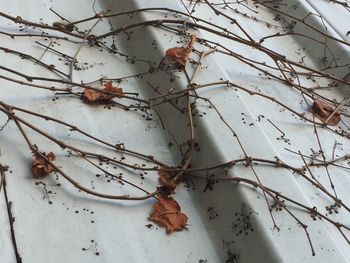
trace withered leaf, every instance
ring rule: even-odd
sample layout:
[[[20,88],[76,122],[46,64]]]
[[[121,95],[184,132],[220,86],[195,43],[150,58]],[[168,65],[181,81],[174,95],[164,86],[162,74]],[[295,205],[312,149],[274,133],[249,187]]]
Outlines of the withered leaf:
[[[102,90],[107,91],[115,94],[117,95],[113,95],[103,94],[105,96],[113,98],[113,97],[122,98],[124,96],[123,89],[119,87],[115,87],[112,85],[112,81],[109,81],[104,84],[104,87],[106,87]]]
[[[170,194],[174,193],[174,191],[176,187],[176,183],[173,181],[171,176],[169,172],[167,171],[167,167],[163,167],[163,165],[158,172],[159,176],[159,181],[160,185],[161,185],[165,188],[164,190]]]
[[[186,225],[188,218],[185,214],[181,212],[181,209],[178,203],[171,197],[165,197],[158,194],[158,201],[153,205],[154,211],[149,217],[149,219],[157,224],[162,227],[165,227],[168,234],[169,234],[175,231],[180,231],[184,229]]]
[[[101,95],[101,93],[97,91],[85,88],[83,94],[83,98],[88,101],[91,102],[93,102],[99,99]]]
[[[187,47],[177,47],[171,48],[166,51],[166,55],[171,59],[175,61],[177,64],[183,67],[187,64],[189,57],[190,53],[192,52],[194,43],[196,39],[196,37],[195,35],[191,35],[191,38],[189,43]]]
[[[55,168],[39,155],[34,153],[33,158],[34,156],[34,160],[33,160],[31,169],[32,175],[35,179],[43,178],[47,176],[47,175],[55,170]],[[48,160],[52,161],[56,160],[54,159],[56,158],[54,153],[51,152],[46,155],[47,154],[43,153]]]
[[[100,102],[109,100],[115,97],[120,98],[122,98],[124,94],[122,88],[115,87],[112,85],[112,81],[109,81],[104,84],[104,89],[101,90],[106,91],[114,94],[108,94],[98,91],[87,88],[84,89],[83,96],[84,99],[89,102]]]
[[[335,109],[329,104],[326,102],[319,99],[316,99],[313,104],[311,110],[314,115],[321,120],[325,122],[326,122],[326,124],[334,126],[338,124],[340,120],[340,114],[339,110],[335,112],[334,113]],[[329,119],[328,121],[326,120]]]

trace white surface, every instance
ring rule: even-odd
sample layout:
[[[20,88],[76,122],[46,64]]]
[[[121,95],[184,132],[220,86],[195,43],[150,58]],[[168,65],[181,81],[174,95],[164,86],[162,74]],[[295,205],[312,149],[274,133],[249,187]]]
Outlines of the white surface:
[[[223,262],[228,258],[227,246],[239,257],[239,262],[331,262],[350,262],[350,247],[332,227],[319,221],[314,223],[308,214],[294,211],[308,226],[317,255],[312,258],[305,234],[285,212],[273,213],[281,231],[272,230],[273,226],[261,193],[251,188],[233,184],[219,184],[214,186],[214,191],[203,192],[204,185],[195,181],[195,190],[179,185],[175,197],[189,218],[188,230],[168,235],[159,227],[147,228],[147,217],[152,209],[153,200],[138,202],[106,201],[79,192],[61,178],[50,177],[42,180],[54,194],[50,194],[51,205],[41,185],[35,185],[29,170],[31,154],[12,122],[0,133],[1,163],[9,165],[13,173],[7,175],[9,199],[13,202],[12,211],[16,219],[14,224],[18,249],[24,263],[33,262],[197,262],[202,259],[208,262]],[[150,154],[167,163],[177,165],[180,157],[175,148],[167,146],[172,139],[156,118],[152,121],[145,121],[141,114],[123,111],[117,108],[111,110],[83,105],[79,99],[62,96],[54,102],[52,93],[35,90],[1,80],[1,100],[77,124],[84,130],[115,143],[124,142],[128,148]],[[302,166],[300,158],[285,151],[285,147],[311,155],[310,148],[316,148],[313,127],[293,118],[278,106],[258,98],[220,86],[200,91],[200,95],[207,97],[217,106],[226,121],[233,126],[251,156],[270,159],[277,155],[289,164]],[[242,63],[216,53],[204,61],[205,70],[199,74],[198,84],[215,81],[222,77],[235,83],[255,87],[303,111],[307,111],[306,105],[299,104],[300,95],[280,83],[262,78]],[[196,131],[201,149],[195,156],[193,166],[205,166],[242,157],[241,149],[213,110],[209,110],[204,103],[198,102],[198,109],[207,113],[205,118],[196,118]],[[54,14],[48,11],[50,7],[72,21],[93,15],[92,1],[43,1],[2,3],[2,12],[38,22],[41,17],[48,24],[58,20]],[[78,57],[79,62],[97,63],[92,69],[74,72],[74,81],[91,81],[103,76],[114,78],[146,71],[148,66],[140,62],[132,65],[119,56],[84,46]],[[164,56],[166,49],[177,45],[178,37],[159,29],[142,28],[134,30],[130,42],[121,37],[116,40],[121,52],[158,63]],[[265,185],[280,189],[283,193],[311,206],[323,207],[332,203],[300,178],[285,170],[259,165],[256,169]],[[43,151],[54,151],[58,156],[57,162],[84,185],[103,192],[129,194],[143,194],[94,176],[98,171],[70,158],[56,146],[34,133],[28,133]],[[266,40],[263,45],[287,54],[288,58],[298,61],[305,54],[309,55],[308,63],[319,67],[316,55],[322,47],[309,46],[307,40],[288,37]],[[135,79],[120,83],[124,90],[139,92],[141,97],[152,97],[155,93],[146,85],[147,80],[165,92],[171,85],[185,89],[185,79],[178,79],[173,85],[169,81],[170,75],[160,72],[141,80]],[[66,141],[88,149],[110,154],[114,153],[52,123],[30,118],[32,122]],[[149,1],[97,1],[97,12],[110,6],[114,12],[142,7],[164,6],[184,11],[181,3],[151,0]],[[184,116],[169,106],[163,106],[158,109],[167,127],[181,143],[187,140],[187,124]],[[1,211],[0,222],[0,262],[15,262],[9,231],[5,206],[0,198]],[[8,66],[35,75],[56,76],[13,55],[0,51],[0,58]],[[12,40],[0,34],[1,45],[26,52],[37,58],[44,52],[31,38]],[[339,197],[346,203],[350,203],[349,189],[350,185],[349,174],[347,170],[332,167],[332,173]],[[237,236],[231,225],[237,220],[236,212],[242,211],[253,211],[251,218],[255,231],[246,236]],[[330,157],[335,140],[343,145],[339,155],[350,152],[349,141],[319,129],[326,156]],[[236,17],[244,27],[257,41],[267,34],[266,26],[241,17]],[[234,31],[238,29],[200,5],[194,15],[209,19]],[[220,38],[220,43],[250,57],[263,60],[257,52]],[[55,54],[47,52],[42,61],[55,62],[56,68],[68,70]],[[252,178],[251,171],[245,167],[238,166],[229,171],[234,175]],[[61,46],[54,46],[73,55],[79,46],[58,40]],[[157,182],[157,173],[149,173],[143,183],[144,188],[151,189]],[[276,139],[281,134],[267,121],[267,117],[284,131],[291,144]],[[334,52],[344,61],[349,61],[349,54],[334,44]],[[150,12],[134,18],[139,20],[158,19],[160,13]],[[103,20],[93,33],[97,34],[109,30],[108,20]],[[301,14],[316,11],[303,1],[298,10]],[[128,23],[130,18],[110,19],[115,27]],[[342,212],[335,217],[342,222],[350,222],[349,215]],[[265,10],[260,15],[262,19],[269,21],[275,16]],[[201,30],[199,35],[214,41],[219,38]],[[317,169],[321,181],[327,186],[326,175],[322,169]],[[345,95],[342,89],[333,90],[332,95],[336,97]],[[14,25],[0,18],[1,29]],[[210,219],[209,207],[213,208],[219,216]],[[296,54],[295,49],[306,47],[305,51]],[[155,39],[158,49],[154,49],[151,44]],[[7,119],[0,114],[0,124]],[[133,164],[133,159],[128,156],[127,161]],[[260,114],[266,117],[258,122]],[[224,246],[223,240],[232,243]],[[234,12],[224,11],[233,16]]]

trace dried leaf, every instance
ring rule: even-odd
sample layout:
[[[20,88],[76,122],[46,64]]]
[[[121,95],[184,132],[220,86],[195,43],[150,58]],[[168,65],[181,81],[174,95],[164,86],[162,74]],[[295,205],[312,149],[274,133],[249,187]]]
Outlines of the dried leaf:
[[[104,91],[110,92],[115,94],[106,94],[102,92],[94,90],[87,88],[84,89],[83,96],[84,99],[89,102],[100,102],[104,101],[109,100],[115,97],[120,98],[122,98],[124,96],[123,89],[121,88],[115,87],[112,85],[112,81],[109,81],[104,84],[105,89],[104,87],[103,91]]]
[[[115,97],[120,98],[122,98],[124,96],[123,89],[121,88],[115,87],[112,85],[112,81],[109,81],[104,84],[105,88],[102,90],[107,91],[115,94],[117,95],[112,95],[104,94],[102,95],[108,97],[108,99]]]
[[[179,65],[183,67],[185,67],[186,63],[188,62],[189,56],[193,49],[193,45],[196,39],[196,37],[195,35],[191,35],[191,39],[187,47],[177,47],[171,48],[166,51],[166,55],[171,59],[173,60]]]
[[[97,91],[85,88],[83,94],[83,98],[86,100],[90,102],[93,102],[99,100],[99,99],[101,95],[101,93]]]
[[[171,176],[167,170],[167,167],[160,167],[160,170],[158,171],[159,177],[159,183],[166,189],[164,189],[167,193],[171,194],[175,192],[174,191],[176,187],[176,183],[173,181]]]
[[[321,120],[325,121],[324,122],[328,121],[327,122],[326,124],[334,126],[338,124],[340,120],[340,114],[339,110],[334,113],[334,109],[335,110],[331,105],[324,101],[317,99],[316,99],[313,104],[311,110],[314,115]],[[327,121],[328,117],[330,119]]]
[[[43,178],[47,176],[47,175],[55,170],[55,168],[39,155],[34,153],[34,160],[33,160],[31,169],[32,175],[35,179]],[[51,152],[46,155],[47,154],[43,153],[46,157],[48,160],[52,161],[56,160],[54,159],[56,158],[54,153]]]
[[[188,218],[185,214],[181,213],[181,209],[178,203],[171,197],[164,197],[158,194],[158,201],[153,205],[154,211],[149,217],[149,221],[150,220],[161,226],[166,228],[167,233],[171,233],[174,231],[180,231],[185,228]]]

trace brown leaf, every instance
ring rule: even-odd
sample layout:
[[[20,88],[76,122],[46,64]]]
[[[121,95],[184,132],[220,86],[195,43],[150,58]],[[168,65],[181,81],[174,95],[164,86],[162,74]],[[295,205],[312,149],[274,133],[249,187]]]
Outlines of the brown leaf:
[[[178,203],[171,197],[164,197],[158,194],[158,200],[153,207],[154,209],[153,213],[149,216],[149,220],[154,222],[160,226],[165,227],[168,234],[172,233],[174,231],[180,231],[185,228],[188,218],[184,213],[181,213],[181,209]]]
[[[183,67],[185,67],[186,63],[188,62],[189,56],[193,49],[193,45],[196,39],[196,37],[195,35],[191,35],[191,39],[187,47],[177,47],[171,48],[166,51],[166,55],[171,59],[173,60],[179,65]]]
[[[176,187],[176,183],[173,181],[171,176],[167,170],[167,167],[163,167],[163,165],[158,172],[159,176],[159,183],[166,189],[164,189],[167,193],[171,194],[175,192],[174,191]]]
[[[34,160],[33,160],[31,169],[32,175],[35,179],[43,178],[47,176],[47,175],[55,170],[55,168],[51,165],[44,159],[39,155],[34,153]],[[48,160],[52,161],[56,160],[54,159],[56,158],[54,153],[51,152],[46,155],[44,152],[43,155],[45,155]]]
[[[102,90],[107,91],[115,94],[117,95],[113,95],[103,94],[103,95],[108,97],[108,99],[111,98],[115,97],[120,98],[122,98],[124,96],[123,89],[121,88],[115,87],[112,85],[112,81],[109,81],[104,84],[105,88]]]
[[[98,91],[87,88],[84,89],[83,96],[84,99],[89,102],[100,102],[104,101],[109,100],[115,97],[120,98],[122,98],[124,94],[122,88],[115,87],[112,85],[112,81],[109,81],[104,84],[104,86],[105,88],[101,90],[106,91],[111,93],[115,93],[113,94],[108,94]]]
[[[334,113],[334,109],[335,110],[331,105],[324,101],[317,99],[316,99],[313,104],[311,110],[312,112],[315,116],[316,117],[325,122],[326,122],[328,118],[329,118],[328,122],[326,124],[334,126],[338,124],[340,120],[340,114],[339,110]],[[329,116],[333,115],[332,116],[332,117]]]
[[[85,88],[83,94],[83,98],[86,100],[90,102],[93,102],[99,100],[99,99],[101,95],[101,93],[97,91]]]

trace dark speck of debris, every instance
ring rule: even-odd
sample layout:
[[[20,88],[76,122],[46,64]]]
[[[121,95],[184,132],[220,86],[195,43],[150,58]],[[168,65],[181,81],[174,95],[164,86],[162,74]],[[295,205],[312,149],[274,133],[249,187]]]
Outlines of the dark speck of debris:
[[[218,217],[218,213],[216,213],[216,210],[215,212],[214,207],[208,207],[207,211],[209,215],[209,219],[212,220],[216,219]]]
[[[152,229],[154,228],[153,224],[149,224],[145,225],[147,228]]]

